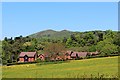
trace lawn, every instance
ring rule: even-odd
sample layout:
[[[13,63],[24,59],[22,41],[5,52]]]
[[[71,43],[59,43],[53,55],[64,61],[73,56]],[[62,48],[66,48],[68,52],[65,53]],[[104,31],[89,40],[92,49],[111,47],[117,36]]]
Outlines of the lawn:
[[[55,64],[42,65],[30,64],[19,65],[9,66],[3,66],[2,69],[3,70],[2,75],[3,78],[68,78],[83,77],[87,77],[96,76],[100,75],[100,76],[104,75],[104,77],[114,77],[118,75],[117,72],[118,74],[118,57],[108,57],[104,58],[95,58],[91,59],[77,60],[73,60],[69,62],[65,63]]]

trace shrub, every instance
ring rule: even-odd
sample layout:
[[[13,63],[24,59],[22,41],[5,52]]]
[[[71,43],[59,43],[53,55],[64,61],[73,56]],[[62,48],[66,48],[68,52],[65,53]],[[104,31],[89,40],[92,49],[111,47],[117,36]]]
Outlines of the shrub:
[[[39,58],[37,58],[36,62],[38,63],[43,61]]]

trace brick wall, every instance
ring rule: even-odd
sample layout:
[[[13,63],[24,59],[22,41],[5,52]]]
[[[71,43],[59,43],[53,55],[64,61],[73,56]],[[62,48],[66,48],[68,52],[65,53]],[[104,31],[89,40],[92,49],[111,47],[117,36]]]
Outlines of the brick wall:
[[[34,58],[28,58],[28,62],[33,62],[34,60]]]
[[[24,58],[19,58],[20,63],[21,62],[24,62]]]

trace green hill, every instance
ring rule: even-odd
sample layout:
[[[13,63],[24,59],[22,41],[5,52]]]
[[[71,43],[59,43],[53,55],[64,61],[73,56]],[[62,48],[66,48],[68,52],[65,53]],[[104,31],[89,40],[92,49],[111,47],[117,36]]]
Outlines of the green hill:
[[[38,64],[29,64],[19,65],[7,66],[3,66],[2,69],[3,70],[2,73],[2,77],[5,78],[79,78],[83,77],[88,78],[86,77],[90,78],[92,74],[92,77],[99,77],[110,78],[117,77],[118,73],[118,57],[116,56],[117,57],[112,57],[96,58],[91,59],[75,60],[71,60],[70,62],[55,64],[42,65]]]
[[[47,39],[60,40],[64,38],[65,36],[66,38],[70,37],[71,33],[72,34],[74,33],[71,31],[65,30],[59,31],[49,30],[51,29],[43,31],[36,33],[32,34],[29,36],[34,38],[41,39]]]

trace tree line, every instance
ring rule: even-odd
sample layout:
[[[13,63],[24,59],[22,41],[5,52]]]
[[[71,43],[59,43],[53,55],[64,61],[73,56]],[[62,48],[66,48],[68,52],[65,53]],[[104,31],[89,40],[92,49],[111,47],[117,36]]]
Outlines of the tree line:
[[[32,38],[28,36],[24,37],[22,36],[16,37],[13,39],[12,37],[10,38],[5,37],[3,41],[2,39],[2,58],[3,64],[5,64],[13,62],[17,62],[18,60],[18,56],[20,52],[35,51],[39,54],[42,52],[47,52],[52,53],[49,55],[54,57],[58,54],[55,53],[63,53],[60,51],[66,50],[81,51],[89,52],[93,52],[97,51],[103,56],[108,56],[114,54],[118,54],[120,51],[120,40],[119,36],[120,32],[116,31],[108,30],[104,31],[95,31],[79,32],[75,32],[68,38],[64,37],[64,39],[59,40],[55,40],[49,39],[39,40],[35,38]]]
[[[112,54],[118,54],[120,49],[120,37],[119,39],[120,32],[109,30],[105,30],[107,31],[92,31],[84,32],[76,33],[72,35],[68,39],[64,39],[63,43],[64,41],[66,45],[66,46],[71,49],[79,51],[84,51],[93,52],[97,51],[100,52],[101,55],[106,56]]]

